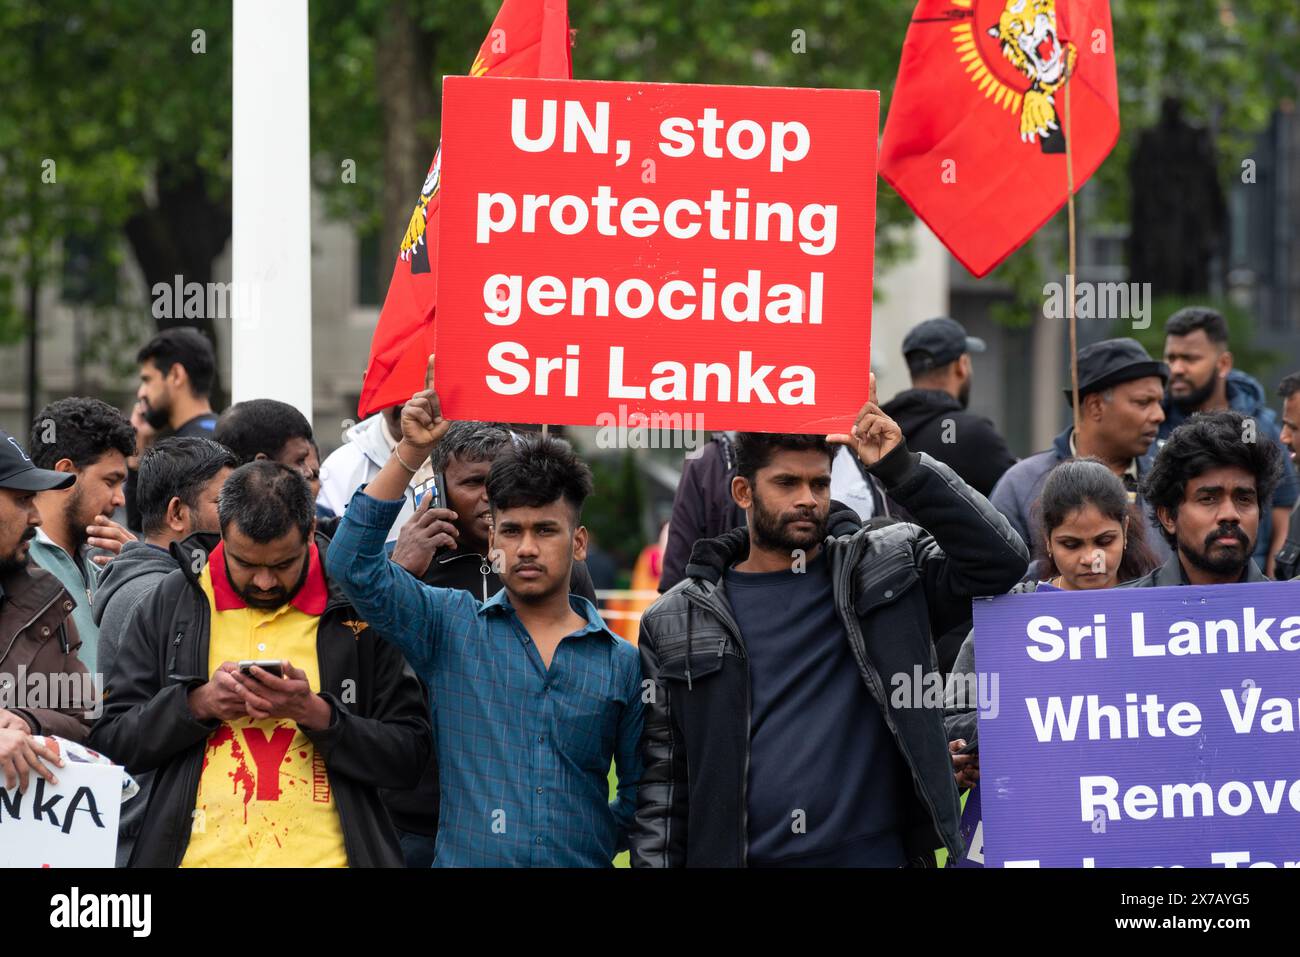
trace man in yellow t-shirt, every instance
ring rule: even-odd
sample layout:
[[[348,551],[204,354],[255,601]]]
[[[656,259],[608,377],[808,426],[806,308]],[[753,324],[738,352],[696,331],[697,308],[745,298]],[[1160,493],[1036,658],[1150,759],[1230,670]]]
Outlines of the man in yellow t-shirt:
[[[182,866],[347,866],[347,856],[323,757],[305,731],[289,719],[242,716],[224,722],[207,740],[195,811],[196,822]],[[224,542],[214,550],[198,580],[212,612],[208,659],[211,672],[232,661],[273,659],[283,661],[285,678],[305,680],[310,688],[320,686],[315,644],[318,623],[327,596],[316,550],[312,549],[305,582],[290,602],[270,610],[247,604],[229,581]],[[275,676],[256,666],[242,685],[257,694],[258,684]],[[238,669],[228,672],[235,681],[245,678]]]
[[[401,853],[389,818],[379,799],[379,788],[412,788],[427,763],[432,745],[428,712],[418,683],[397,649],[381,639],[327,580],[322,558],[329,541],[314,534],[314,504],[308,484],[298,472],[271,461],[256,461],[233,472],[219,494],[220,541],[197,534],[171,548],[180,565],[138,609],[125,630],[92,745],[134,771],[159,770],[131,866],[244,867],[402,866]]]

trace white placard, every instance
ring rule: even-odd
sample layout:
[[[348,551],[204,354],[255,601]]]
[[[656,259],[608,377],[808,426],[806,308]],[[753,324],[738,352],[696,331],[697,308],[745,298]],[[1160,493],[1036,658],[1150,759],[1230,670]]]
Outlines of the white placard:
[[[64,767],[53,769],[59,784],[54,787],[31,771],[26,792],[4,788],[0,778],[0,867],[114,867],[124,772],[120,766],[90,764],[68,761]]]

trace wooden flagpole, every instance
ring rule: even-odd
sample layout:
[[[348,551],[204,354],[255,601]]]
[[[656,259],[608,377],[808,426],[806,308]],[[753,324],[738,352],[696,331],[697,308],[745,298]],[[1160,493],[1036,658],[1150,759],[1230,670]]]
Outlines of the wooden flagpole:
[[[1070,92],[1072,85],[1072,75],[1067,75],[1065,85],[1065,116],[1066,158],[1068,193],[1068,268],[1066,285],[1073,417],[1076,443],[1081,420],[1080,408],[1077,356],[1077,327],[1075,311],[1076,245],[1075,194],[1072,148]]]

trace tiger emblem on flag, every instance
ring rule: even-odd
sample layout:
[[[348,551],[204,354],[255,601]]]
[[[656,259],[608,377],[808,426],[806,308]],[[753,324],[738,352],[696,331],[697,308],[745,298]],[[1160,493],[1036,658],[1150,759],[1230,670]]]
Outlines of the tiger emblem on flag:
[[[1073,69],[1078,56],[1074,44],[1061,41],[1057,29],[1055,0],[1007,0],[995,27],[989,27],[989,35],[998,40],[1004,57],[1031,82],[1025,94],[1020,113],[1020,134],[1022,142],[1031,143],[1040,138],[1046,141],[1059,126],[1054,94],[1064,85]]]
[[[1055,95],[1070,78],[1079,54],[1074,44],[1062,38],[1058,30],[1056,0],[949,0],[951,5],[942,16],[914,22],[948,22],[957,55],[970,81],[994,104],[1018,116],[1020,140],[1027,144],[1038,144],[1044,153],[1064,153],[1065,144]]]
[[[407,228],[400,245],[399,258],[411,264],[412,272],[430,272],[425,234],[427,226],[428,206],[438,189],[440,182],[440,161],[441,151],[439,146],[421,189],[420,196],[410,218]]]

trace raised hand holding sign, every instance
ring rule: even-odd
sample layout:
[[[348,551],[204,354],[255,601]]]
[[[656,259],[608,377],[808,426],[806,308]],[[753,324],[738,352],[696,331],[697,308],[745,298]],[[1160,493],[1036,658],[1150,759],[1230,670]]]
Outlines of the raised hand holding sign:
[[[826,436],[829,442],[846,445],[852,449],[865,466],[875,465],[903,441],[901,429],[876,403],[876,385],[875,374],[870,373],[870,399],[862,406],[850,434],[838,433]]]
[[[434,387],[434,355],[428,356],[424,389],[414,394],[403,408],[401,416],[402,441],[414,452],[419,453],[421,463],[446,432],[450,423],[442,417],[440,401]]]
[[[400,417],[401,437],[388,461],[366,488],[367,494],[374,498],[391,500],[404,497],[411,477],[421,468],[432,450],[447,432],[451,422],[442,416],[440,400],[434,388],[434,355],[428,355],[424,389],[414,394],[404,406]]]

